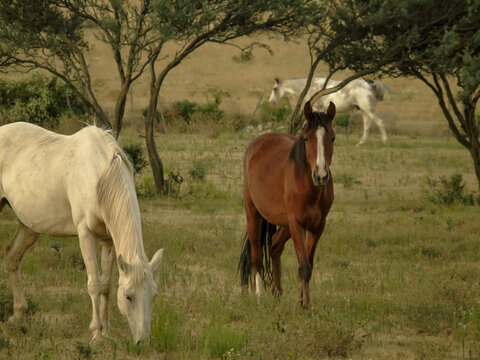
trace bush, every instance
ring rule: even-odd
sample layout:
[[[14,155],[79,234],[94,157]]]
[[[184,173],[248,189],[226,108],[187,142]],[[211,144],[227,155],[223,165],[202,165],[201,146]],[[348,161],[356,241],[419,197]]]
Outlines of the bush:
[[[433,204],[445,206],[450,206],[458,204],[467,205],[473,205],[474,201],[473,198],[473,194],[465,194],[465,185],[461,174],[454,174],[448,179],[444,177],[440,177],[437,181],[428,177],[426,179],[427,184],[430,188],[430,193],[426,198]]]
[[[78,116],[85,113],[85,108],[67,85],[59,83],[56,78],[49,78],[39,75],[33,75],[32,77],[14,81],[0,80],[0,121],[2,124],[20,121],[24,121],[48,128],[56,128],[62,115],[71,111]]]
[[[148,163],[145,158],[142,146],[138,143],[133,143],[135,144],[130,144],[123,147],[124,152],[127,154],[130,160],[135,171],[135,173],[141,173],[141,171],[145,168]]]
[[[214,100],[213,102],[210,101],[205,104],[200,104],[188,100],[178,101],[174,103],[170,109],[166,109],[165,114],[165,118],[169,127],[177,128],[182,131],[187,131],[194,124],[208,124],[216,126],[225,119],[225,113],[220,108],[222,101],[222,92],[217,91],[213,92]]]

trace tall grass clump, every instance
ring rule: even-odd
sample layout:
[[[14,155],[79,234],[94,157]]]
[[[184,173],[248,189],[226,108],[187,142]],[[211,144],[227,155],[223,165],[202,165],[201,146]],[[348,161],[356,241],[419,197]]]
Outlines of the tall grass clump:
[[[183,320],[181,314],[175,311],[174,307],[170,305],[166,300],[162,299],[158,301],[152,320],[151,330],[152,336],[151,345],[157,350],[163,353],[168,352],[172,352],[178,349],[185,340],[181,331],[181,327]]]
[[[213,324],[207,331],[204,338],[204,345],[203,354],[205,357],[216,358],[227,358],[235,356],[245,345],[247,340],[246,333],[241,331],[219,325],[220,324]]]

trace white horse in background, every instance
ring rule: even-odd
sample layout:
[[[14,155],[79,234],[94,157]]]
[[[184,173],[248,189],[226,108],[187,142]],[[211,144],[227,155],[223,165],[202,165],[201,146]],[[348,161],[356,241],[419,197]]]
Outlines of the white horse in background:
[[[117,301],[120,312],[127,318],[135,344],[150,337],[153,302],[159,291],[153,277],[153,272],[159,265],[162,259],[163,249],[158,250],[149,263],[144,250],[139,208],[134,186],[132,166],[110,133],[90,125],[72,136],[59,135],[29,123],[13,123],[0,127],[0,210],[8,203],[18,218],[19,226],[5,253],[5,260],[14,297],[14,315],[10,318],[23,323],[27,306],[21,280],[20,265],[25,251],[34,244],[40,233],[55,236],[78,236],[88,278],[87,288],[92,302],[92,320],[89,328],[93,332],[92,342],[96,342],[101,335],[108,336],[110,331],[108,311],[113,264],[116,254],[119,271],[119,281]],[[102,243],[101,271],[97,261],[96,240]]]
[[[359,110],[363,120],[363,134],[357,146],[365,143],[372,120],[377,125],[381,133],[382,142],[387,143],[388,140],[383,120],[375,114],[377,101],[381,101],[389,94],[389,90],[387,86],[380,82],[370,83],[363,79],[356,79],[349,83],[340,90],[320,98],[313,104],[314,111],[321,111],[325,112],[330,102],[334,103],[338,113],[345,113],[355,110]],[[275,83],[269,99],[270,106],[276,106],[282,97],[286,95],[300,95],[305,86],[307,79],[302,78],[281,80],[275,78]],[[310,98],[317,92],[322,89],[326,79],[318,77],[313,79],[309,91],[307,92],[306,99]],[[327,88],[333,87],[339,84],[341,81],[329,80]]]

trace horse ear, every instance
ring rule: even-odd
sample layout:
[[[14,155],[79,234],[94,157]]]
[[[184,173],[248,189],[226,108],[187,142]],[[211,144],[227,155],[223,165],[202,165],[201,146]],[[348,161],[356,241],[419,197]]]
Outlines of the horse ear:
[[[279,84],[281,83],[281,80],[280,79],[276,77],[275,80],[276,83]]]
[[[125,274],[127,274],[130,270],[130,265],[124,260],[122,255],[120,253],[117,258],[117,262],[120,270]]]
[[[151,261],[150,260],[150,265],[152,269],[152,271],[155,271],[157,269],[161,262],[163,257],[163,249],[160,249],[153,255]]]
[[[311,106],[310,101],[307,101],[307,102],[304,107],[304,115],[307,121],[307,122],[311,119],[313,111]]]
[[[332,102],[331,101],[327,110],[327,115],[331,122],[334,118],[336,113],[336,108],[334,103]]]

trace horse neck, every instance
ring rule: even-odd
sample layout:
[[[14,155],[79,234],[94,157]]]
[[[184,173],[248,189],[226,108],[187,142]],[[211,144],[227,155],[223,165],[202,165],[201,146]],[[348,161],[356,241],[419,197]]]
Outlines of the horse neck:
[[[116,153],[110,167],[100,179],[97,188],[97,192],[100,206],[102,210],[105,224],[113,240],[117,256],[122,255],[125,261],[130,262],[138,257],[142,260],[147,260],[144,249],[139,208],[131,172],[127,165],[126,160],[120,153]]]

